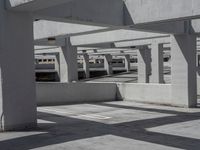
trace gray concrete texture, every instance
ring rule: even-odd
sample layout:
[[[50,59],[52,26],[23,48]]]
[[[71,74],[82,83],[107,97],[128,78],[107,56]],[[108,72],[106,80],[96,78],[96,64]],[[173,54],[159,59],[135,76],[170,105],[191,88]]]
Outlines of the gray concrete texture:
[[[93,78],[88,79],[79,81],[82,82],[110,82],[125,83],[138,83],[138,75],[137,71],[129,71],[131,72],[126,72],[117,74],[110,76],[105,75],[107,76],[105,76]],[[168,67],[167,66],[164,74],[164,81],[166,84],[170,84],[171,82],[171,78],[170,71]]]
[[[48,105],[52,105],[76,103],[94,102],[115,101],[116,99],[117,87],[115,83],[37,83],[36,86],[37,104],[40,105],[46,106]]]
[[[0,82],[1,90],[0,104],[1,122],[0,130],[9,130],[25,128],[31,128],[36,126],[36,93],[35,89],[34,64],[34,58],[33,35],[33,19],[30,14],[20,13],[14,12],[16,13],[6,11],[4,8],[5,5],[3,0],[0,0],[0,20],[1,24],[0,29],[0,62],[1,78]]]
[[[104,103],[86,104],[62,106],[42,107],[38,107],[38,127],[36,131],[1,133],[0,136],[0,148],[3,150],[26,150],[30,149],[37,150],[52,150],[56,149],[63,150],[120,150],[124,149],[129,150],[177,150],[199,150],[200,144],[200,108],[195,109],[177,108],[135,103],[126,101],[128,102],[114,102]]]
[[[77,58],[77,48],[72,46],[70,42],[70,38],[66,38],[65,41],[65,46],[62,47],[62,51],[60,57],[60,78],[61,82],[69,82],[76,81],[78,80],[78,76],[77,69],[78,71]]]

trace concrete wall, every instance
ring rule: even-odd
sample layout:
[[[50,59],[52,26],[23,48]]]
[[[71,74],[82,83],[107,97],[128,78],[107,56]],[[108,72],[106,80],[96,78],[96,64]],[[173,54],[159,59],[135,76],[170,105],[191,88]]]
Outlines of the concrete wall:
[[[103,63],[101,64],[90,64],[90,68],[104,68],[104,64]]]
[[[53,64],[36,64],[35,67],[36,70],[44,69],[45,70],[51,69],[55,69],[55,65]]]
[[[135,101],[139,102],[159,104],[177,106],[173,101],[171,94],[171,84],[153,84],[133,83],[67,83],[36,83],[37,91],[37,105],[46,105],[67,104],[74,103],[95,102],[99,102],[121,100]],[[198,93],[200,96],[200,84],[198,84]],[[197,82],[200,82],[200,78],[199,76]]]
[[[125,64],[123,63],[114,63],[113,62],[112,67],[125,67]]]
[[[117,87],[116,84],[112,83],[38,83],[36,84],[37,104],[40,105],[51,105],[62,104],[90,102],[107,101],[112,101],[116,100]]]
[[[118,93],[117,95],[118,99],[131,100],[141,102],[152,103],[163,104],[174,105],[172,104],[171,93],[171,85],[169,84],[155,84],[131,83],[119,83],[117,84],[118,88]]]

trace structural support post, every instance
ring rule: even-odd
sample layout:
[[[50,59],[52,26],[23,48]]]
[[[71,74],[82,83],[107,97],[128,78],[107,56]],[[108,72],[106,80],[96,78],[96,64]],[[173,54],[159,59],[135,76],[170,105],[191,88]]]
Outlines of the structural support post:
[[[163,66],[164,68],[163,59],[163,44],[158,43],[156,40],[154,40],[151,45],[151,66],[152,70],[150,78],[150,83],[164,83],[164,77]]]
[[[196,62],[198,68],[200,65],[200,55],[198,53],[197,58],[197,64]]]
[[[104,67],[107,73],[107,75],[112,75],[113,74],[112,63],[112,55],[108,54],[104,55]]]
[[[70,38],[66,38],[65,41],[65,46],[62,46],[61,50],[62,50],[61,54],[60,55],[60,81],[63,82],[67,82],[78,81],[78,73],[77,56],[77,48],[71,45]]]
[[[125,68],[127,72],[130,72],[131,68],[130,67],[130,55],[125,55]]]
[[[35,75],[34,56],[33,33],[33,20],[31,15],[22,13],[12,12],[8,12],[4,10],[4,1],[2,0],[0,2],[0,23],[1,21],[0,30],[0,78],[1,76],[0,85],[0,108],[1,122],[0,130],[4,131],[13,130],[25,130],[30,128],[34,128],[37,126],[36,107],[36,98]]]
[[[150,48],[149,50],[147,46],[143,46],[139,48],[138,53],[138,83],[149,83],[149,78],[151,70],[151,64],[150,66],[151,57],[151,53]]]
[[[172,52],[172,81],[172,104],[180,106],[191,107],[196,107],[197,101],[197,85],[196,64],[196,36],[194,35],[173,35],[175,36],[171,36]]]
[[[196,57],[196,61],[197,73],[197,79],[200,75],[200,55],[198,53]],[[198,79],[197,81],[197,89],[198,87]]]
[[[85,74],[85,78],[90,78],[89,64],[89,55],[85,53],[83,55],[83,69]]]

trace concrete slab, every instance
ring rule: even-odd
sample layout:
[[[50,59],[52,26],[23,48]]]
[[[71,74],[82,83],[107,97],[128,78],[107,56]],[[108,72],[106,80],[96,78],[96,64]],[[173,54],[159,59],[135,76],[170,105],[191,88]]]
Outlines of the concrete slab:
[[[200,119],[196,120],[190,121],[179,123],[170,124],[157,127],[148,129],[148,131],[158,132],[160,133],[173,135],[178,136],[186,137],[191,138],[200,139],[200,134],[197,132],[192,132],[195,130],[199,131],[198,130],[200,122]]]
[[[83,81],[90,82],[115,82],[130,83],[137,83],[138,81],[138,76],[136,71],[132,71],[130,72],[126,73],[128,72],[113,75],[111,76],[106,76],[94,78],[91,78]],[[166,67],[165,68],[164,75],[164,79],[165,83],[171,83],[171,81],[170,68]]]
[[[199,150],[200,142],[200,137],[198,133],[200,132],[200,108],[193,109],[170,107],[136,103],[125,101],[117,101],[119,102],[100,103],[86,104],[45,107],[38,107],[38,121],[39,123],[37,131],[1,133],[0,136],[0,147],[4,150],[25,150],[29,149],[40,150],[68,149],[73,150],[119,150],[124,149],[128,150],[139,149],[144,150],[148,149],[161,150],[178,150],[182,149]]]

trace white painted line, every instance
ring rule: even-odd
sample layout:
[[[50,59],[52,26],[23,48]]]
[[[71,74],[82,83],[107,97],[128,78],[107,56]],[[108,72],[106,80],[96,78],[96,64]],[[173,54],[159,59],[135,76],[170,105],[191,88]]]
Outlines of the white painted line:
[[[49,121],[41,119],[37,119],[39,123],[47,123],[56,124],[56,122]]]
[[[88,118],[95,119],[104,120],[112,118],[110,117],[99,115],[91,114],[88,114],[84,115],[79,115],[76,117],[83,117]]]
[[[44,112],[48,111],[46,112],[51,112],[61,114],[66,114],[70,115],[75,114],[73,112],[65,111],[64,111],[57,109],[43,108],[39,109],[39,110]]]
[[[104,120],[109,119],[112,117],[105,116],[94,114],[82,114],[74,115],[74,114],[73,112],[65,111],[53,108],[40,108],[37,110],[44,112],[48,112],[57,114],[68,115],[72,115],[68,117],[79,118],[84,118],[82,117],[87,118],[93,119]]]

